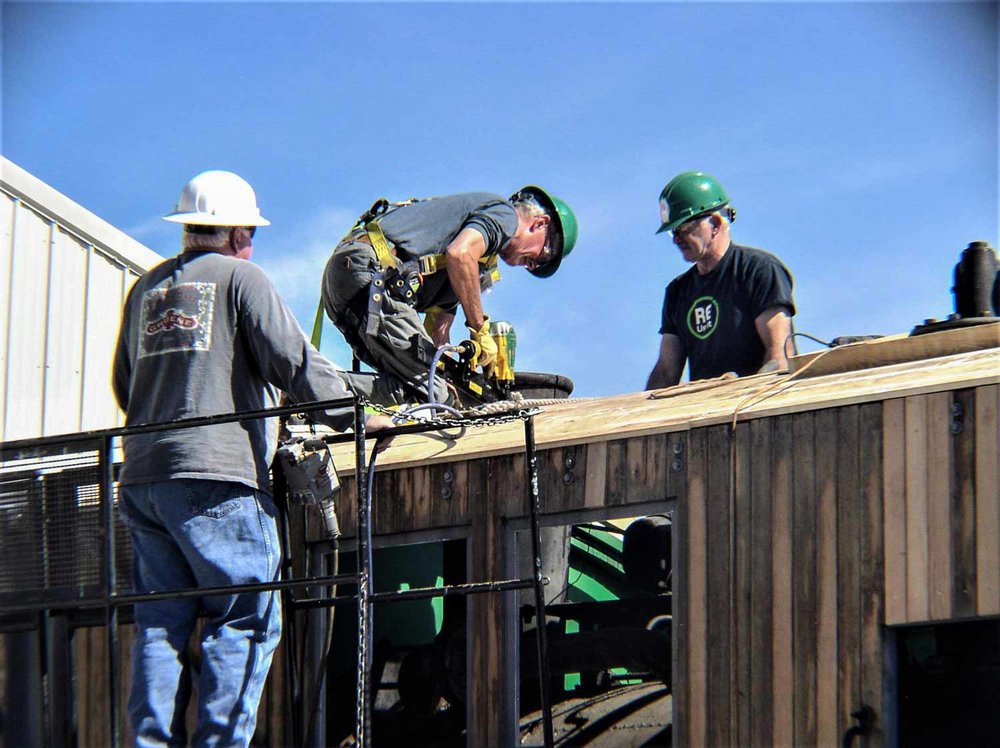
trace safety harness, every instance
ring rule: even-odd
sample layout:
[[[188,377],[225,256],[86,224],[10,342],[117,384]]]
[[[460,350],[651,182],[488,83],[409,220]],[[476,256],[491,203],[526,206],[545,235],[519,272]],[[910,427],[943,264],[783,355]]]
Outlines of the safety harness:
[[[359,241],[371,245],[378,263],[367,291],[367,301],[363,335],[377,336],[379,320],[383,317],[382,305],[386,294],[412,307],[416,304],[418,294],[426,277],[447,269],[448,258],[445,252],[403,260],[395,254],[393,245],[386,237],[380,225],[380,219],[391,210],[418,202],[417,198],[391,203],[386,198],[379,198],[366,210],[340,243]],[[480,290],[485,293],[500,279],[499,258],[496,254],[480,258]],[[323,312],[321,299],[313,329],[313,342],[317,347],[320,338]],[[355,303],[351,303],[345,311],[352,319],[346,320],[351,327],[361,328],[360,314],[354,312]],[[357,352],[357,337],[338,325]]]

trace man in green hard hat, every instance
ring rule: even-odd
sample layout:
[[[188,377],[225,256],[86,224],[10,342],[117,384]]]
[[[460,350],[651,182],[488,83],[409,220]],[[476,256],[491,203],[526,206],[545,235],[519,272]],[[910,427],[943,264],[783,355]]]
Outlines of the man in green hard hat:
[[[791,317],[795,315],[791,274],[780,259],[765,251],[732,243],[729,227],[737,215],[722,185],[705,172],[691,171],[679,174],[666,185],[660,196],[661,225],[658,233],[668,233],[685,261],[694,265],[671,282],[666,289],[660,329],[661,339],[658,359],[647,381],[647,390],[677,385],[687,361],[690,380],[714,378],[733,371],[739,376],[787,368],[787,351],[793,351]]]
[[[392,203],[380,199],[366,212],[334,250],[323,274],[322,301],[327,315],[342,332],[358,358],[395,382],[390,398],[397,403],[427,398],[429,371],[426,354],[449,342],[451,328],[459,307],[463,310],[469,337],[480,349],[472,364],[488,373],[495,361],[498,349],[490,334],[490,319],[483,309],[481,294],[499,280],[499,260],[510,266],[523,266],[533,275],[544,279],[554,274],[576,243],[578,228],[575,215],[566,203],[538,186],[526,186],[508,198],[480,191]],[[434,401],[452,404],[453,398],[441,377],[435,377]]]

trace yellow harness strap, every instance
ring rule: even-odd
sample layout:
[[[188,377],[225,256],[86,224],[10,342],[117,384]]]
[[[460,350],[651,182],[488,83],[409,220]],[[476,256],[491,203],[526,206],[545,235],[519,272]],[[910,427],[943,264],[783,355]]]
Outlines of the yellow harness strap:
[[[419,272],[423,275],[430,275],[446,268],[448,263],[447,255],[444,253],[419,257]],[[494,283],[499,279],[498,257],[495,255],[487,257],[483,257],[479,259],[479,264],[485,265],[490,272],[491,277]]]
[[[381,266],[383,269],[390,268],[396,268],[397,264],[396,258],[391,249],[377,221],[373,221],[365,225],[365,229]]]

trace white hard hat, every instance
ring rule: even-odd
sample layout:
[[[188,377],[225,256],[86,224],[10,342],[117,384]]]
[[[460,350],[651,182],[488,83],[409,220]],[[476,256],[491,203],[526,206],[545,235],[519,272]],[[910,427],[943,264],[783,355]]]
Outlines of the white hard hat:
[[[236,174],[228,171],[210,170],[198,174],[184,186],[174,211],[162,218],[166,221],[194,225],[219,226],[267,226],[271,223],[262,217],[256,202],[256,196],[250,184]]]

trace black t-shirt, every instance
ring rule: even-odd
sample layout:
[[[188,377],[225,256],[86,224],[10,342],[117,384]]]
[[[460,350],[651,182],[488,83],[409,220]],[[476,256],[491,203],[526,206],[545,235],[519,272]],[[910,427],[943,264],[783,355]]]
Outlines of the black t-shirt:
[[[742,376],[754,373],[764,365],[765,349],[754,325],[755,318],[772,307],[783,307],[791,317],[795,314],[791,274],[779,259],[763,250],[731,244],[719,264],[705,275],[698,274],[695,265],[667,285],[663,307],[660,333],[676,335],[681,339],[689,363],[691,380],[716,377],[732,370]]]

